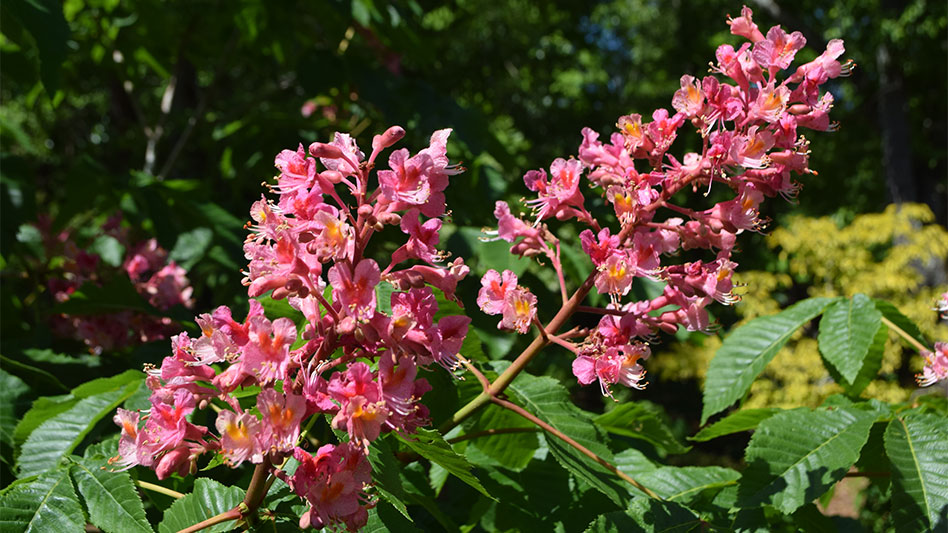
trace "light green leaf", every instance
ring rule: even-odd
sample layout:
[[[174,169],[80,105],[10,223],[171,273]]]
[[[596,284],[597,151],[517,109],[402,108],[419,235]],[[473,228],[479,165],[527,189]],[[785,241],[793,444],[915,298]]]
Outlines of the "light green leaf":
[[[170,259],[176,261],[180,266],[186,270],[190,270],[198,261],[202,259],[209,248],[213,240],[213,233],[211,229],[203,227],[199,227],[190,231],[182,233],[178,236],[176,242],[169,255]]]
[[[868,439],[870,430],[878,414],[852,408],[809,409],[799,408],[778,413],[760,423],[746,450],[745,461],[748,465],[741,478],[738,495],[738,506],[744,508],[755,507],[763,503],[771,504],[783,513],[790,513],[821,495],[843,477],[859,456],[861,449]]]
[[[28,437],[21,450],[18,460],[18,478],[26,477],[55,467],[63,456],[73,451],[98,421],[110,414],[141,385],[141,382],[132,382],[120,389],[83,399],[69,409],[45,421]]]
[[[848,385],[852,385],[860,370],[875,336],[881,324],[882,313],[877,310],[872,300],[862,294],[856,294],[853,298],[838,300],[827,306],[820,321],[818,338],[820,351],[823,356],[839,373]]]
[[[169,508],[165,510],[163,519],[158,528],[160,533],[173,533],[191,526],[216,515],[235,508],[244,497],[244,490],[238,487],[227,487],[213,480],[205,478],[195,480],[193,492],[175,501]],[[228,521],[202,530],[202,533],[215,533],[233,530],[237,525],[235,521]]]
[[[135,488],[131,478],[127,472],[112,472],[107,470],[108,460],[73,458],[72,475],[86,503],[91,523],[108,533],[153,532],[147,520],[141,499]]]
[[[14,437],[17,443],[21,443],[27,439],[31,433],[45,421],[73,407],[79,400],[70,394],[57,396],[41,397],[34,401],[31,407],[20,420],[14,431]]]
[[[594,422],[607,431],[616,434],[644,440],[649,442],[667,453],[674,454],[687,453],[691,447],[681,444],[670,429],[664,411],[657,405],[643,401],[632,403],[626,403],[619,405],[610,411],[595,418]]]
[[[548,377],[538,377],[523,373],[507,388],[526,410],[565,434],[606,461],[612,464],[614,460],[611,452],[605,443],[604,436],[599,433],[588,415],[576,407],[570,400],[568,392],[559,381]],[[607,496],[618,505],[624,507],[628,497],[628,486],[614,473],[603,467],[557,437],[547,434],[546,439],[550,451],[559,463],[571,473],[589,484]],[[507,362],[494,362],[495,370],[501,371]]]
[[[737,411],[718,421],[711,425],[704,428],[692,437],[689,437],[689,440],[700,442],[708,441],[718,437],[755,429],[760,422],[781,411],[779,408],[760,408],[756,409],[746,409]]]
[[[726,338],[710,363],[704,388],[701,424],[705,423],[709,417],[723,410],[745,395],[754,380],[785,344],[794,332],[821,313],[835,299],[827,298],[812,298],[800,302],[775,315],[758,318],[736,329]]]
[[[81,533],[85,531],[85,521],[81,508],[70,479],[68,468],[49,470],[32,482],[20,484],[13,487],[0,498],[0,533],[47,533],[51,532],[62,533]]]
[[[125,252],[125,247],[115,237],[108,235],[101,235],[93,241],[90,247],[91,251],[98,254],[106,264],[115,267],[121,266]]]
[[[912,531],[922,530],[943,531],[948,527],[948,419],[941,416],[915,411],[911,411],[894,419],[889,423],[884,436],[885,449],[893,468],[893,506],[897,530]]]
[[[678,467],[664,466],[652,471],[641,474],[635,479],[648,488],[652,490],[665,500],[687,503],[691,501],[705,490],[719,489],[729,485],[733,485],[741,475],[733,469],[715,466],[701,467],[694,466]]]
[[[437,431],[432,429],[419,429],[415,434],[408,436],[397,435],[399,439],[418,454],[434,463],[438,464],[460,479],[486,496],[492,497],[481,484],[471,471],[473,467],[465,458],[457,454]]]

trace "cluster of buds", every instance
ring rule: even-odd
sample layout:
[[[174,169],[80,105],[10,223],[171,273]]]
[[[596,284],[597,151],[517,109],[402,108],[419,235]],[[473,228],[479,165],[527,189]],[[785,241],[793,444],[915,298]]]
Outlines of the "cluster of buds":
[[[274,158],[280,173],[270,190],[280,196],[275,202],[265,197],[253,204],[244,252],[249,264],[244,282],[250,298],[284,299],[304,317],[299,325],[288,318],[267,319],[259,300],[251,299],[249,313],[243,321],[236,320],[227,306],[199,316],[200,338],[181,333],[172,339],[173,353],[157,368],[148,369],[152,406],[145,415],[120,409],[114,419],[122,430],[116,467],[141,465],[153,468],[159,478],[195,472],[200,455],[217,452],[231,468],[246,462],[267,466],[311,506],[300,522],[301,527],[339,526],[354,530],[365,524],[373,497],[367,492],[372,473],[367,459],[370,443],[386,431],[411,432],[428,422],[428,409],[418,401],[431,388],[418,369],[436,364],[455,371],[470,319],[464,316],[440,316],[437,293],[454,301],[457,284],[469,271],[460,258],[452,262],[437,248],[449,177],[464,170],[450,164],[446,155],[447,129],[433,133],[428,147],[412,156],[406,148],[391,153],[387,169],[378,170],[375,190],[369,188],[377,157],[406,134],[397,125],[374,137],[368,159],[349,135],[337,133],[331,143],[313,143],[308,149],[284,150]],[[383,266],[365,255],[370,237],[388,225],[400,228],[408,238]],[[314,455],[300,447],[307,424],[326,414],[333,428],[349,435],[342,443],[322,445]],[[215,407],[215,430],[190,422],[193,411]],[[292,456],[300,463],[291,476],[278,467]],[[239,392],[255,385],[261,391],[253,398]]]
[[[62,264],[47,281],[47,287],[55,302],[60,303],[68,301],[81,286],[89,282],[100,284],[115,276],[126,275],[138,293],[158,310],[166,311],[178,305],[193,306],[192,289],[185,270],[173,261],[169,261],[167,252],[153,239],[131,244],[126,228],[121,227],[119,216],[110,217],[93,238],[104,236],[113,237],[126,251],[120,270],[104,263],[100,255],[78,245],[71,230],[53,231],[51,218],[43,216],[36,225],[42,235],[47,258],[63,257]],[[82,341],[95,354],[168,338],[180,327],[168,317],[159,317],[129,310],[105,315],[84,315],[54,314],[51,318],[52,331],[59,337]]]
[[[610,386],[616,383],[640,389],[645,372],[640,363],[651,355],[648,343],[660,331],[672,334],[682,326],[690,331],[708,331],[711,326],[706,306],[714,301],[729,305],[739,299],[732,291],[735,263],[731,259],[737,235],[746,230],[762,232],[768,222],[759,216],[759,206],[765,197],[794,198],[801,188],[791,175],[814,173],[808,166],[808,141],[797,133],[798,127],[827,132],[836,129],[827,117],[834,97],[819,88],[829,79],[849,74],[854,65],[837,61],[844,50],[842,41],[833,39],[819,57],[782,76],[806,41],[799,32],[788,34],[777,25],[764,35],[753,21],[751,9],[744,7],[741,17],[728,21],[732,33],[750,40],[736,50],[728,44],[718,47],[710,75],[700,80],[685,74],[671,100],[674,114],[663,108],[652,112],[650,123],[637,113],[620,117],[608,143],[600,142],[598,133],[584,128],[577,158],[554,160],[549,169],[527,171],[523,182],[537,196],[525,202],[532,211],[531,222],[514,216],[506,202],[497,202],[495,213],[499,225],[492,235],[512,243],[511,252],[521,256],[546,256],[558,273],[564,305],[568,305],[560,260],[559,243],[545,223],[548,219],[575,220],[588,227],[579,234],[582,247],[596,271],[581,290],[591,290],[590,283],[610,300],[606,308],[576,307],[578,311],[599,313],[602,320],[579,341],[567,342],[563,336],[549,339],[575,352],[573,371],[581,385],[598,381],[604,394],[611,396]],[[479,303],[485,312],[504,315],[499,327],[526,333],[529,322],[535,323],[536,296],[517,284],[513,274],[490,272],[483,278]],[[672,203],[676,193],[689,187],[694,192],[709,190],[716,181],[733,192],[734,197],[701,212]],[[611,206],[618,228],[612,229],[588,212],[581,184],[584,176],[592,191]],[[636,277],[665,282],[663,294],[651,300],[624,302]],[[688,122],[696,129],[702,141],[700,151],[685,153],[680,159],[670,152],[680,129]],[[708,249],[714,259],[667,265],[666,256],[693,249]],[[658,219],[661,208],[672,215]]]

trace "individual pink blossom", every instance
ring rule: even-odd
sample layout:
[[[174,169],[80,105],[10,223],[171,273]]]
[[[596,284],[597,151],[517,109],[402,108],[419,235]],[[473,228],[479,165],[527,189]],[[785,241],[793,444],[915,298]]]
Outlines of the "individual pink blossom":
[[[941,319],[948,319],[948,291],[944,292],[938,300],[934,309],[934,310],[938,311]]]
[[[764,69],[787,69],[792,62],[797,52],[805,46],[806,40],[802,33],[798,31],[788,35],[779,25],[770,28],[765,39],[756,42],[753,49],[753,57]]]
[[[243,348],[243,354],[242,367],[245,373],[253,375],[262,384],[268,384],[274,381],[287,379],[290,360],[289,351],[290,347],[297,339],[296,325],[288,318],[279,318],[271,322],[264,317],[253,317],[250,321],[250,340]]]
[[[362,259],[352,273],[346,265],[337,263],[329,271],[328,276],[330,284],[333,288],[334,297],[352,317],[360,321],[366,321],[374,315],[376,308],[375,288],[381,279],[378,265],[373,259]]]
[[[300,395],[290,393],[282,394],[273,389],[268,388],[261,391],[257,398],[257,407],[262,416],[259,435],[259,441],[263,449],[284,452],[293,450],[300,436],[300,424],[307,412],[305,399]]]
[[[594,237],[593,232],[587,229],[580,233],[580,240],[583,251],[589,256],[595,266],[599,267],[610,257],[618,253],[620,243],[617,235],[611,235],[609,227],[607,227],[600,230],[597,236]]]
[[[580,384],[587,385],[599,380],[603,395],[612,397],[610,386],[617,383],[631,388],[644,389],[645,385],[641,382],[646,372],[639,362],[648,358],[650,354],[649,346],[642,344],[637,344],[620,348],[613,346],[607,347],[592,345],[586,349],[573,361],[572,370]]]
[[[570,206],[582,209],[583,197],[578,187],[582,171],[582,163],[575,159],[565,160],[558,157],[550,166],[549,180],[545,169],[533,170],[526,173],[523,178],[527,188],[538,193],[538,198],[527,203],[534,209],[538,221],[555,215],[559,217],[561,212]]]
[[[599,272],[596,278],[595,285],[600,294],[608,294],[615,300],[618,298],[626,295],[631,287],[635,275],[634,268],[630,263],[628,256],[624,255],[610,255],[599,267]]]
[[[223,410],[218,415],[215,425],[221,436],[221,452],[226,462],[234,467],[247,460],[257,464],[263,461],[262,450],[258,442],[260,430],[259,420],[251,414],[246,412],[238,414],[229,410]]]
[[[487,271],[481,279],[481,288],[478,293],[477,302],[481,310],[487,314],[492,315],[502,314],[505,304],[507,292],[517,287],[517,277],[511,270],[506,270],[501,274],[492,269]]]
[[[393,253],[392,263],[396,264],[406,259],[412,258],[421,260],[430,263],[440,262],[443,258],[443,254],[436,249],[440,238],[439,234],[443,222],[437,218],[431,218],[423,223],[419,222],[419,210],[413,207],[401,217],[400,226],[403,232],[409,235],[409,241]]]
[[[374,379],[373,373],[365,363],[358,362],[350,365],[345,372],[338,372],[329,380],[328,391],[333,400],[339,403],[340,407],[332,422],[334,428],[346,430],[352,440],[367,450],[369,443],[377,438],[388,415],[388,411],[382,398],[380,386]]]
[[[499,329],[507,329],[516,331],[523,334],[528,332],[532,323],[536,318],[536,308],[537,298],[529,290],[519,287],[506,291],[502,311],[502,319],[498,326]]]
[[[672,101],[672,106],[680,113],[689,119],[698,116],[701,112],[704,106],[705,97],[700,86],[693,76],[685,75],[680,78],[680,89],[674,93]]]
[[[460,364],[458,357],[464,340],[467,334],[471,320],[468,316],[451,315],[440,318],[437,327],[432,333],[431,351],[436,362],[450,370],[456,369]]]
[[[274,164],[281,172],[278,182],[279,190],[283,193],[291,193],[303,189],[311,187],[315,181],[316,169],[314,160],[306,157],[306,152],[301,142],[296,151],[286,150],[281,151],[274,160]]]
[[[934,351],[923,351],[922,354],[925,359],[925,365],[922,373],[915,376],[919,386],[926,387],[943,380],[948,379],[948,343],[942,342],[936,342],[934,346]]]
[[[308,501],[311,507],[300,519],[300,528],[305,529],[312,527],[319,528],[333,524],[344,524],[349,531],[357,531],[367,523],[368,518],[367,509],[360,504],[364,497],[363,487],[371,481],[371,467],[359,448],[346,443],[338,445],[328,444],[319,448],[314,456],[297,447],[294,451],[294,458],[300,463],[294,474],[288,481],[294,492]]]
[[[764,36],[760,31],[757,25],[753,22],[752,17],[753,13],[751,9],[743,5],[741,12],[741,16],[737,18],[732,18],[728,17],[727,23],[730,27],[730,30],[732,34],[744,37],[755,43],[764,40]]]

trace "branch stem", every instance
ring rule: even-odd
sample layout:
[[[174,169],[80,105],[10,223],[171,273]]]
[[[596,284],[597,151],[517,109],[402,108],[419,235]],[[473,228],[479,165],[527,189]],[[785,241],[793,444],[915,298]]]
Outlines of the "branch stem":
[[[178,499],[182,498],[186,495],[174,490],[158,485],[143,481],[137,480],[136,484],[143,489],[158,493],[164,494],[173,498]]]
[[[894,331],[921,352],[930,350],[909,334],[885,317],[882,317],[881,320],[884,324]]]
[[[240,504],[238,506],[234,508],[209,518],[203,521],[181,530],[177,533],[194,533],[217,524],[233,520],[239,520],[243,515]]]

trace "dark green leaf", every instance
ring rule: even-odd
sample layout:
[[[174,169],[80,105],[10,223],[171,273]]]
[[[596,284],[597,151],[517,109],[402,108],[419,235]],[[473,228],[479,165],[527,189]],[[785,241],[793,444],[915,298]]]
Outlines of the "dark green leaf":
[[[635,498],[627,511],[609,513],[602,515],[587,527],[586,533],[611,533],[642,532],[685,533],[699,527],[702,522],[691,510],[677,503],[668,501],[659,501],[646,498]]]
[[[740,481],[738,506],[744,508],[757,506],[763,503],[771,504],[783,513],[790,513],[821,495],[843,477],[859,456],[861,448],[867,441],[871,427],[877,416],[873,413],[851,408],[815,409],[799,408],[778,413],[760,423],[747,448],[745,455],[747,466]]]
[[[383,499],[393,505],[395,509],[411,522],[411,519],[404,502],[409,501],[409,496],[404,490],[400,472],[402,466],[392,451],[388,438],[381,438],[373,442],[370,446],[368,457],[372,467],[372,475],[375,488]]]
[[[948,527],[948,419],[942,416],[914,411],[910,411],[890,421],[884,436],[886,452],[893,467],[893,505],[897,530],[912,531],[922,530],[943,531]]]
[[[676,438],[667,422],[664,411],[659,407],[651,403],[643,401],[632,403],[626,403],[619,405],[607,413],[594,418],[594,422],[605,430],[615,434],[646,440],[667,453],[674,454],[688,453],[690,446],[685,446]]]
[[[847,388],[847,392],[854,396],[858,396],[869,384],[872,380],[876,378],[881,368],[889,328],[880,322],[878,329],[873,338],[858,374],[851,385],[843,384]]]
[[[737,471],[727,468],[713,466],[703,467],[692,466],[686,467],[676,467],[666,466],[639,475],[636,480],[659,495],[663,499],[686,503],[690,502],[704,491],[716,489],[735,484],[740,475]]]
[[[200,478],[195,481],[193,492],[177,500],[164,512],[164,517],[158,527],[159,533],[173,533],[191,526],[218,514],[225,512],[236,507],[241,501],[244,496],[244,490],[238,487],[227,487],[216,481],[205,478]],[[202,530],[202,533],[217,533],[231,530],[237,526],[236,521],[228,521]]]
[[[213,233],[211,229],[203,227],[199,227],[187,232],[181,233],[178,237],[176,242],[169,255],[170,259],[177,262],[180,266],[186,270],[190,270],[200,259],[202,259],[209,248],[213,240]]]
[[[36,41],[40,59],[40,77],[48,95],[52,98],[58,89],[60,77],[60,66],[66,57],[67,53],[67,44],[70,34],[70,28],[64,17],[62,3],[55,0],[14,0],[9,2],[5,2],[4,7],[9,9]]]
[[[469,447],[474,447],[506,468],[515,471],[520,471],[528,465],[539,445],[536,433],[503,433],[492,435],[486,435],[466,441]],[[473,433],[485,429],[518,428],[537,428],[533,424],[514,413],[496,406],[489,406],[477,413],[466,421],[464,425],[466,432]]]
[[[0,369],[0,444],[8,449],[12,448],[14,444],[14,437],[15,427],[18,421],[16,410],[18,403],[18,398],[29,391],[29,387],[21,379]]]
[[[878,311],[872,301],[864,294],[856,294],[853,298],[846,300],[838,300],[827,306],[820,321],[818,338],[820,351],[823,356],[840,374],[848,385],[853,383],[863,365],[865,358],[881,324],[882,313]]]
[[[745,395],[754,380],[785,344],[794,332],[818,315],[834,300],[830,298],[814,298],[802,301],[775,315],[758,318],[736,329],[726,338],[710,363],[704,388],[701,424],[705,423],[710,416],[723,410]]]
[[[60,313],[75,315],[106,314],[127,310],[131,310],[154,315],[162,315],[159,311],[150,305],[136,290],[127,277],[123,276],[118,276],[101,287],[92,282],[87,282],[70,295],[70,299],[55,306],[54,311]]]
[[[689,437],[689,440],[701,442],[708,441],[718,437],[722,436],[755,429],[760,422],[781,411],[779,408],[759,408],[740,410],[735,412],[709,426],[704,428],[692,437]]]
[[[399,439],[420,455],[428,460],[441,466],[460,479],[486,496],[491,497],[471,471],[473,467],[465,458],[457,454],[436,430],[420,429],[415,434],[408,436],[398,435]]]
[[[84,459],[74,458],[72,469],[72,474],[80,492],[85,500],[91,523],[108,533],[153,532],[147,520],[142,502],[128,473],[124,472],[112,472],[107,469],[108,461],[100,459]]]

